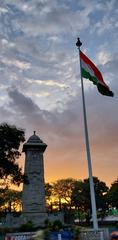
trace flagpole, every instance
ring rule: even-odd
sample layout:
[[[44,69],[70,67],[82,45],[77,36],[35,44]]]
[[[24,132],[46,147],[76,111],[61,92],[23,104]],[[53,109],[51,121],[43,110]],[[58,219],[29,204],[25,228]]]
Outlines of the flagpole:
[[[82,75],[81,68],[82,70],[81,61],[81,57],[80,59],[80,67],[81,83],[82,96],[83,108],[84,125],[85,139],[86,149],[86,153],[88,164],[89,180],[90,184],[90,188],[91,204],[92,210],[93,226],[94,230],[98,230],[97,211],[96,208],[95,193],[93,180],[92,171],[92,167],[91,158],[89,142],[88,129],[87,123],[86,108],[85,103],[84,88]],[[79,58],[80,56],[80,47],[82,44],[80,41],[79,37],[76,44],[77,48],[78,46],[79,54]]]

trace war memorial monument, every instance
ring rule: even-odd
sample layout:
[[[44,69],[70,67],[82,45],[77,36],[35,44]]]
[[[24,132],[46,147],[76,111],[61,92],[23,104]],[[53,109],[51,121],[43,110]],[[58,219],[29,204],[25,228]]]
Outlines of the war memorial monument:
[[[23,152],[25,152],[25,173],[28,178],[29,184],[25,184],[23,185],[22,204],[22,214],[25,221],[32,221],[36,225],[42,225],[47,217],[45,202],[45,193],[44,172],[44,165],[43,154],[47,146],[34,132],[34,133],[23,146]]]
[[[23,150],[22,150],[25,154],[25,165],[24,170],[25,174],[28,178],[28,184],[23,183],[22,202],[22,211],[20,216],[19,217],[15,217],[11,214],[7,214],[6,218],[6,222],[7,226],[14,227],[18,227],[30,221],[32,222],[34,226],[43,226],[45,221],[48,217],[48,214],[46,213],[45,194],[44,170],[44,163],[43,154],[47,146],[35,133],[35,130],[34,133],[23,146]]]

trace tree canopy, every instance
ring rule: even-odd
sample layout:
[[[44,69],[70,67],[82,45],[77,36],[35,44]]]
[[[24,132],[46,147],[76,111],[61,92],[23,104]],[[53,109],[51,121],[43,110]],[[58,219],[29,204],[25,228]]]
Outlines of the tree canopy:
[[[6,124],[8,123],[4,123],[0,125],[0,177],[1,179],[10,177],[12,183],[14,184],[18,184],[18,185],[22,182],[27,180],[25,176],[22,173],[22,169],[21,169],[16,161],[17,161],[21,154],[19,150],[20,144],[24,142],[25,140],[24,131],[21,129],[15,127],[17,126],[11,125]]]
[[[68,206],[71,210],[72,205],[72,201],[70,200],[72,200],[71,195],[72,197],[72,191],[74,187],[76,180],[72,178],[68,178],[66,179],[62,179],[58,180],[54,183],[53,184],[53,195],[57,197],[59,203],[59,207],[60,211],[62,207],[62,202],[68,203],[67,204]]]
[[[54,182],[51,185],[47,184],[46,198],[46,202],[48,198],[49,199],[53,201],[48,202],[48,209],[55,209],[65,211],[65,213],[71,213],[78,214],[79,218],[84,219],[86,218],[86,220],[88,223],[91,217],[91,208],[90,189],[89,178],[82,180],[76,180],[72,178],[68,178],[66,179],[61,179]],[[109,207],[108,196],[109,189],[106,184],[106,183],[98,179],[97,177],[93,177],[95,192],[96,199],[97,211],[98,217],[104,218],[105,214]]]
[[[83,179],[85,180],[76,182],[75,187],[73,190],[73,194],[72,195],[73,201],[75,205],[78,209],[79,210],[86,212],[89,217],[92,215],[90,215],[91,209],[91,205],[90,192],[90,188],[89,179]],[[109,189],[104,182],[100,181],[97,177],[93,177],[95,191],[96,201],[96,206],[100,216],[101,216],[101,211],[104,216],[105,213],[108,205],[107,202],[107,194]]]
[[[12,212],[12,211],[14,212],[21,211],[21,205],[22,207],[21,198],[21,192],[11,189],[6,188],[4,189],[1,188],[0,191],[0,212]]]
[[[113,182],[110,188],[108,195],[109,202],[112,207],[116,207],[118,210],[118,178],[117,180]]]

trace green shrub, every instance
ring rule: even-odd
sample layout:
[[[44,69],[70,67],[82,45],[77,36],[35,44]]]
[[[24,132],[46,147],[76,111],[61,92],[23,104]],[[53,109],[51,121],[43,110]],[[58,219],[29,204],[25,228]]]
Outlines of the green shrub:
[[[74,237],[75,240],[79,235],[80,233],[80,228],[81,230],[80,226],[74,225],[72,229]]]
[[[32,231],[34,229],[34,225],[33,225],[32,221],[28,221],[27,223],[21,225],[19,229],[20,231],[25,232]]]
[[[14,229],[10,227],[4,226],[6,227],[0,228],[0,233],[10,233],[14,231]]]
[[[53,223],[52,228],[53,226],[53,230],[57,230],[57,231],[63,228],[63,225],[61,221],[59,220],[55,220]]]
[[[52,226],[52,222],[48,219],[47,218],[44,222],[45,228],[50,228],[51,230]]]

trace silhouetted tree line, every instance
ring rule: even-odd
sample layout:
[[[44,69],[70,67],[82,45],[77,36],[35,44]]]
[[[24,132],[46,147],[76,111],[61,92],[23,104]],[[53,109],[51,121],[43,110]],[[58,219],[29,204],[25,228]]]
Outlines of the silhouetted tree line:
[[[85,218],[88,223],[91,217],[91,202],[90,198],[89,179],[78,180],[71,178],[61,179],[56,181],[52,183],[45,183],[46,205],[47,211],[52,213],[62,211],[68,219],[76,218],[82,222]],[[118,179],[111,184],[111,187],[106,186],[106,182],[100,181],[97,177],[93,177],[94,183],[95,192],[98,217],[102,219],[107,215],[110,209],[114,208],[118,209]],[[0,212],[17,212],[22,210],[22,192],[11,189],[7,187],[3,188],[4,185],[1,185],[0,190]]]
[[[47,208],[50,213],[50,211],[52,212],[56,210],[58,211],[62,211],[68,214],[74,214],[74,217],[78,218],[81,222],[84,218],[87,221],[89,221],[91,217],[91,209],[90,190],[89,179],[79,180],[77,180],[72,178],[68,178],[66,179],[62,179],[58,180],[52,184],[48,183],[45,185],[46,193],[46,198]],[[118,209],[118,179],[111,184],[111,187],[108,187],[105,182],[101,181],[97,177],[93,177],[94,183],[95,194],[96,200],[97,214],[99,218],[103,219],[106,214],[110,211],[108,210],[114,208]]]

